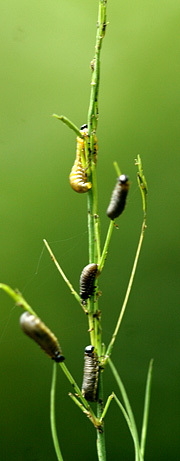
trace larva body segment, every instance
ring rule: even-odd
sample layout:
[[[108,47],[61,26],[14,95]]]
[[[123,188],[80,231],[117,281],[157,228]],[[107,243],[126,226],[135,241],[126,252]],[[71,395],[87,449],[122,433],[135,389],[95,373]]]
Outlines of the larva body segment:
[[[94,346],[90,345],[85,348],[84,361],[84,371],[83,376],[82,393],[84,397],[85,397],[87,401],[93,402],[97,401],[98,393],[99,368],[99,363],[97,355],[94,350]]]
[[[37,317],[33,315],[26,311],[21,315],[20,320],[20,325],[24,333],[35,341],[46,353],[50,357],[57,362],[61,362],[65,359],[62,353],[60,346],[56,337],[46,325]]]
[[[81,144],[83,143],[77,142],[76,157],[75,161],[70,174],[69,177],[70,184],[73,190],[74,190],[79,193],[84,193],[88,191],[92,186],[91,182],[87,182],[87,177],[84,169],[82,165],[81,154],[82,149],[81,148]],[[79,139],[82,141],[80,137]]]
[[[84,267],[80,277],[80,294],[81,300],[83,304],[86,304],[86,300],[93,294],[94,290],[94,284],[97,273],[98,266],[94,263],[91,263]]]
[[[123,211],[125,207],[127,195],[129,190],[129,184],[128,177],[123,174],[117,179],[117,183],[112,193],[110,203],[106,212],[108,217],[113,220],[118,217],[120,216],[120,215]]]

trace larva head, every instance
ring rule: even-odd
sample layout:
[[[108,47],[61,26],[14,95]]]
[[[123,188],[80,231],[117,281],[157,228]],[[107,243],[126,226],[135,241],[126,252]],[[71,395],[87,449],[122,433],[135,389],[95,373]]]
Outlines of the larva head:
[[[127,178],[129,177],[124,174],[123,174],[118,178],[118,182],[123,185],[127,183],[129,178]]]
[[[83,124],[80,129],[82,132],[83,130],[88,128],[88,125],[87,124]]]
[[[80,129],[81,133],[85,135],[86,136],[88,136],[88,125],[87,124],[83,124]]]
[[[89,356],[93,356],[92,355],[94,351],[94,346],[90,345],[88,346],[86,346],[85,349],[85,353],[89,355]]]
[[[51,358],[57,363],[60,363],[64,361],[65,359],[65,357],[58,351],[57,350],[54,354],[54,357]]]

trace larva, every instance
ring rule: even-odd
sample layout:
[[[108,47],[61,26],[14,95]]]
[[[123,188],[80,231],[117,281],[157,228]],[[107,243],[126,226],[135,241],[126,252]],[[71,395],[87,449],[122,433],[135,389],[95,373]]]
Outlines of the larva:
[[[87,182],[87,176],[85,170],[85,169],[82,164],[82,154],[84,157],[84,159],[86,162],[85,153],[84,138],[77,137],[76,158],[70,174],[69,176],[70,184],[73,189],[74,190],[79,193],[83,193],[88,191],[92,186],[91,182]],[[94,148],[93,159],[96,165],[98,148],[97,143],[97,138],[95,135],[94,140]],[[80,130],[86,139],[88,138],[88,128],[87,124],[83,124],[85,125],[82,125]]]
[[[125,207],[127,195],[129,190],[129,184],[128,177],[123,174],[117,179],[117,183],[112,193],[111,200],[106,212],[108,217],[113,220],[119,216],[123,211]]]
[[[90,345],[85,348],[84,361],[84,371],[83,376],[82,393],[86,400],[93,402],[97,401],[98,391],[99,369],[99,363],[97,355],[94,350],[94,346]]]
[[[86,300],[93,294],[94,290],[94,283],[97,273],[98,266],[94,263],[91,263],[84,267],[80,277],[80,294],[81,300],[83,304],[86,304]]]
[[[37,317],[33,315],[26,311],[21,315],[20,320],[20,325],[24,333],[35,341],[51,358],[57,362],[61,362],[65,359],[62,353],[60,346],[56,337],[46,325]]]
[[[84,141],[81,137],[77,137],[76,158],[70,174],[69,177],[70,184],[73,190],[74,190],[79,193],[84,193],[88,191],[92,186],[91,182],[87,182],[87,177],[84,169],[82,163],[81,155],[85,155]],[[87,129],[87,125],[83,125],[81,128],[82,133],[83,132]]]

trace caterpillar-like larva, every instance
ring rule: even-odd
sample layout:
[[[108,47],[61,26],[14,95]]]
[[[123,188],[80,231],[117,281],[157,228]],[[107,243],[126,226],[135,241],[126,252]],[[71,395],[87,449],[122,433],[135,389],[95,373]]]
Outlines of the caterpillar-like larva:
[[[127,195],[129,190],[129,184],[128,177],[123,174],[117,179],[117,183],[112,193],[110,203],[106,212],[108,217],[112,220],[120,216],[120,215],[123,211],[125,207]]]
[[[79,193],[83,193],[88,191],[92,186],[91,182],[87,182],[87,177],[85,169],[82,164],[82,155],[84,156],[84,160],[86,164],[85,150],[84,139],[79,137],[77,137],[76,158],[69,177],[71,187],[77,192]],[[97,158],[97,153],[98,149],[97,142],[97,138],[95,135],[94,140],[94,151],[93,160],[96,164]],[[85,125],[82,125],[80,130],[86,139],[88,138],[88,128],[87,124],[83,124]]]
[[[87,182],[87,176],[84,168],[83,168],[81,155],[85,155],[84,139],[77,137],[76,158],[70,174],[69,177],[70,184],[73,190],[74,190],[79,193],[84,193],[88,191],[92,186],[91,182]],[[88,125],[83,125],[81,128],[81,132],[85,133],[84,132],[87,126]]]
[[[94,346],[90,345],[85,348],[84,361],[84,369],[83,378],[82,391],[82,395],[87,399],[85,400],[93,402],[97,401],[98,393],[99,368],[99,363],[97,355],[95,351],[94,350]]]
[[[35,341],[46,353],[50,357],[57,362],[62,362],[65,358],[62,353],[60,346],[56,337],[46,325],[37,317],[33,315],[26,311],[21,315],[20,320],[20,325],[24,333]]]
[[[86,304],[86,300],[93,294],[94,290],[94,284],[97,273],[98,267],[98,265],[94,263],[91,263],[84,267],[80,277],[80,294],[81,300],[83,304]]]

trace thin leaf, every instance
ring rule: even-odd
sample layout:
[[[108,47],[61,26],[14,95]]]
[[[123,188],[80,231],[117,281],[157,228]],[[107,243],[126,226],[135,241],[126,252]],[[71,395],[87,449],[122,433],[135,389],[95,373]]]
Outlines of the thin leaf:
[[[137,461],[143,461],[140,450],[139,439],[136,425],[133,413],[130,404],[125,388],[119,375],[117,370],[111,360],[109,358],[108,362],[113,374],[115,378],[121,393],[129,419],[131,426],[131,432],[133,439],[135,448],[136,460]]]
[[[118,176],[118,178],[121,174],[121,172],[118,164],[115,160],[113,163],[115,169]]]
[[[55,413],[55,397],[56,383],[57,369],[57,365],[55,362],[53,365],[53,370],[51,387],[50,398],[50,419],[52,436],[55,450],[58,461],[63,461],[58,439],[57,434],[56,426]]]
[[[150,399],[151,389],[152,379],[153,363],[153,359],[151,359],[149,366],[147,377],[145,394],[144,407],[143,419],[141,437],[141,443],[140,445],[141,449],[141,453],[144,458],[145,447],[147,431],[148,419],[149,413]]]

